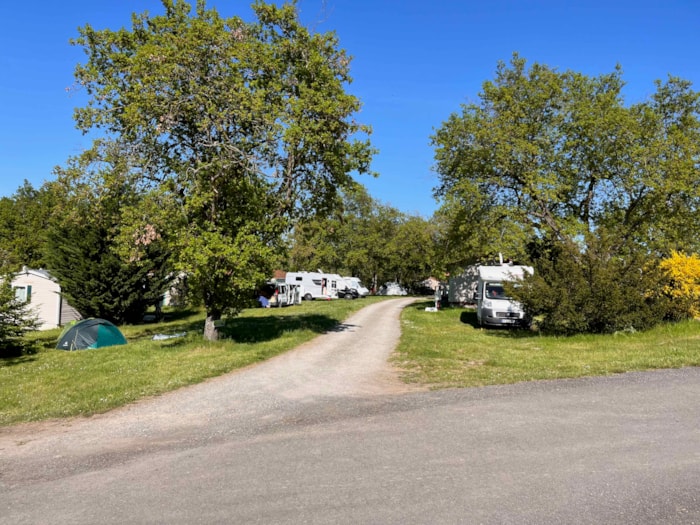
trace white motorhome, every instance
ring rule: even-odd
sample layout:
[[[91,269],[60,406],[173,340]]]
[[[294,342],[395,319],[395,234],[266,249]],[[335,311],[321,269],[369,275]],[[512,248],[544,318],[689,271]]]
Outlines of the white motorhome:
[[[358,277],[343,277],[344,280],[348,288],[356,290],[358,293],[359,297],[365,297],[369,295],[369,291],[363,284]]]
[[[338,289],[342,289],[346,287],[345,282],[341,276],[336,274],[328,274],[320,272],[287,272],[285,278],[286,284],[301,285],[301,296],[304,300],[321,299],[333,299],[338,298]]]
[[[478,275],[476,291],[474,297],[477,308],[477,320],[480,326],[502,326],[525,325],[527,320],[521,305],[506,295],[504,287],[504,282],[513,282],[524,279],[526,273],[531,275],[534,271],[532,267],[526,266],[504,264],[499,266],[481,266],[477,267]]]

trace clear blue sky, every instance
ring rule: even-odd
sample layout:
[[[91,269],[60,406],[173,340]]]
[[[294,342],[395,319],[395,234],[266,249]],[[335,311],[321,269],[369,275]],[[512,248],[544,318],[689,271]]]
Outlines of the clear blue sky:
[[[696,90],[700,90],[700,3],[696,0],[538,0],[437,0],[429,1],[405,0],[298,0],[303,22],[317,31],[336,31],[343,47],[353,56],[351,90],[364,104],[358,120],[374,127],[373,145],[380,150],[372,166],[380,178],[360,177],[372,196],[405,212],[430,216],[437,207],[431,192],[437,181],[432,171],[433,155],[429,137],[464,102],[476,101],[483,82],[493,78],[498,60],[508,61],[514,51],[528,60],[564,70],[570,69],[594,76],[612,71],[618,62],[623,68],[627,103],[645,99],[655,90],[653,81],[671,74],[692,81]],[[85,59],[82,50],[67,43],[86,22],[98,29],[129,26],[131,12],[162,12],[160,0],[70,0],[63,2],[42,0],[8,3],[0,22],[0,73],[0,196],[10,196],[28,179],[35,187],[52,178],[52,169],[89,146],[89,141],[73,128],[72,109],[84,103],[83,95],[68,92],[75,64]],[[223,16],[238,15],[248,19],[252,16],[249,0],[208,0]]]

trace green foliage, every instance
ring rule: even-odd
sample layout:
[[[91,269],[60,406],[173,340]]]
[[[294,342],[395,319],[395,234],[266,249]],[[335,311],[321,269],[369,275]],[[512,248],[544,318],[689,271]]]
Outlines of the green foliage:
[[[32,346],[21,338],[27,331],[36,328],[37,324],[36,316],[27,303],[18,299],[12,285],[13,273],[4,271],[0,277],[0,357],[18,356]]]
[[[24,185],[18,189],[12,197],[4,197],[0,199],[0,262],[15,270],[25,266],[32,268],[43,268],[47,266],[44,257],[47,229],[52,215],[60,200],[60,196],[54,184],[48,183],[36,190],[29,182],[25,181]]]
[[[665,318],[668,306],[667,300],[654,291],[659,289],[661,278],[651,261],[635,252],[621,255],[615,251],[611,236],[599,232],[598,236],[589,238],[584,250],[580,244],[548,240],[535,241],[530,245],[531,255],[535,272],[520,286],[512,287],[509,292],[521,302],[528,315],[537,320],[537,325],[543,332],[568,335],[579,333],[609,333],[625,330],[645,330],[659,323]]]
[[[89,167],[94,160],[93,151],[72,161],[67,169],[57,171],[59,183],[72,188],[64,197],[70,205],[70,212],[55,217],[49,232],[46,255],[49,270],[58,281],[67,301],[85,317],[100,317],[119,324],[140,322],[149,307],[157,305],[173,278],[173,267],[168,246],[154,225],[150,225],[136,235],[132,231],[122,232],[125,223],[124,210],[148,207],[143,198],[137,195],[122,172],[123,166],[108,154],[102,158],[99,169],[93,171]],[[119,241],[121,236],[128,236],[130,249],[126,252],[119,251],[122,245]]]
[[[501,252],[518,259],[527,254],[526,245],[548,239],[554,248],[551,258],[533,258],[536,267],[542,265],[537,297],[543,304],[530,303],[531,311],[547,312],[545,324],[552,330],[566,333],[587,330],[604,332],[626,327],[650,326],[659,315],[658,304],[642,306],[652,298],[642,295],[660,283],[636,282],[634,275],[646,275],[647,260],[675,250],[695,251],[700,237],[700,97],[689,82],[673,77],[656,84],[656,92],[646,101],[625,107],[622,95],[623,82],[621,69],[594,78],[571,71],[561,72],[537,63],[529,67],[516,53],[509,64],[499,63],[494,81],[485,82],[478,103],[463,105],[461,113],[452,114],[432,137],[440,182],[435,195],[446,199],[439,216],[445,253],[459,252],[446,263],[460,265]],[[644,285],[651,286],[635,293],[631,288]]]
[[[370,131],[351,117],[360,107],[358,99],[344,92],[349,78],[349,60],[333,34],[314,34],[300,24],[294,4],[270,5],[257,1],[253,7],[258,21],[249,24],[238,18],[223,19],[199,0],[194,11],[184,0],[164,0],[164,16],[134,15],[131,29],[97,31],[88,25],[80,29],[80,37],[73,42],[84,47],[89,60],[76,68],[76,76],[91,97],[86,107],[78,109],[75,116],[79,129],[99,128],[113,139],[125,161],[132,186],[146,193],[149,207],[126,211],[122,238],[128,246],[128,231],[137,232],[150,223],[170,232],[178,271],[186,273],[191,291],[209,312],[204,336],[214,340],[219,336],[214,322],[226,313],[235,313],[260,280],[269,277],[280,252],[280,237],[296,219],[330,207],[338,189],[352,183],[351,172],[367,173],[372,153],[369,143],[358,138]]]
[[[364,283],[377,285],[387,281],[397,281],[409,285],[424,280],[432,275],[435,261],[436,232],[432,223],[419,217],[405,214],[387,205],[383,205],[370,197],[363,186],[358,185],[343,192],[334,213],[325,217],[317,217],[297,226],[292,237],[287,268],[293,271],[311,271],[320,268],[327,271],[360,277]]]
[[[526,68],[526,61],[515,55],[510,64],[499,63],[495,80],[484,83],[479,103],[463,106],[461,114],[453,114],[433,136],[440,184],[436,192],[439,196],[453,195],[479,211],[481,225],[505,218],[526,232],[526,239],[547,235],[570,240],[603,226],[616,229],[621,240],[635,242],[662,251],[697,240],[700,205],[697,159],[700,149],[699,95],[690,89],[690,83],[671,76],[666,84],[657,83],[657,91],[649,101],[624,107],[621,91],[623,84],[621,69],[594,78],[570,71],[560,72],[539,64]],[[680,235],[682,223],[692,229],[693,235]]]

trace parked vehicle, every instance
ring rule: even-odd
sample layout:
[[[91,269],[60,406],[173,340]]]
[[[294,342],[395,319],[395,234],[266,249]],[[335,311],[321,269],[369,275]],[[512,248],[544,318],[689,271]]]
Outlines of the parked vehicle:
[[[358,277],[343,277],[344,280],[348,287],[357,291],[359,297],[365,297],[369,295],[369,289],[365,287],[361,281]]]
[[[360,297],[360,296],[357,290],[353,288],[345,287],[347,288],[339,289],[338,292],[338,298],[351,299],[356,299]]]
[[[480,326],[523,326],[529,323],[520,304],[508,297],[505,292],[504,283],[509,282],[516,282],[523,279],[526,273],[533,274],[533,267],[504,264],[499,266],[481,266],[477,267],[478,277],[476,291],[474,295],[477,309],[477,320]]]
[[[287,272],[285,278],[285,283],[301,287],[301,296],[304,300],[321,299],[332,299],[338,297],[338,290],[347,287],[342,277],[336,274],[328,274],[321,272]]]
[[[387,282],[381,286],[377,292],[377,295],[392,296],[403,296],[407,295],[407,292],[402,286],[395,282]]]

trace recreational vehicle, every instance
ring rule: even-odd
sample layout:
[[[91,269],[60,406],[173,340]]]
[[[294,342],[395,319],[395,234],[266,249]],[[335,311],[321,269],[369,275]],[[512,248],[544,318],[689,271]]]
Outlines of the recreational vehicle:
[[[477,319],[480,326],[500,326],[527,325],[527,320],[521,305],[506,295],[504,283],[522,280],[526,273],[531,275],[534,271],[532,267],[506,264],[498,266],[477,266],[478,276],[476,290],[474,294],[477,310]]]
[[[369,291],[363,284],[358,277],[343,277],[347,287],[352,290],[356,290],[360,298],[361,297],[365,297],[369,295]]]
[[[342,277],[336,274],[328,274],[320,272],[287,272],[285,278],[286,284],[301,285],[301,296],[304,300],[321,299],[333,299],[338,298],[338,289],[344,289],[346,285]]]

